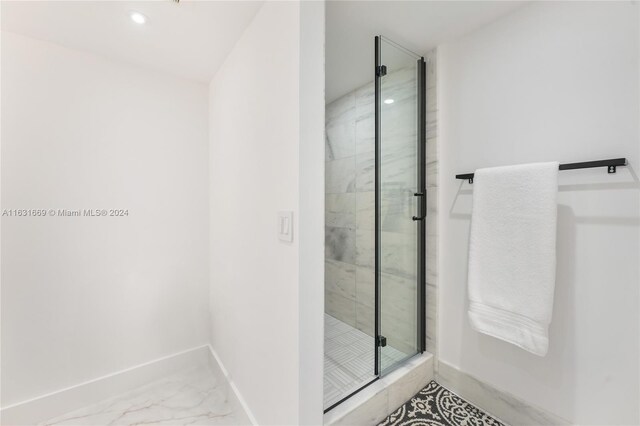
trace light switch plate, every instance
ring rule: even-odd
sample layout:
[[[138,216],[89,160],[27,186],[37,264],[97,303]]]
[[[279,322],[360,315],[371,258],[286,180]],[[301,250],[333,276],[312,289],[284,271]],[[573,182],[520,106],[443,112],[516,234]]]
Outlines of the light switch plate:
[[[289,242],[293,241],[293,211],[279,211],[278,214],[278,238],[282,241]]]

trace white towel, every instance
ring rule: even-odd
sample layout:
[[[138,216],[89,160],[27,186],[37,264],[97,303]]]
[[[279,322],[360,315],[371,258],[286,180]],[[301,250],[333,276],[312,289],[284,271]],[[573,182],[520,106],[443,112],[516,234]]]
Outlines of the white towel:
[[[511,343],[540,356],[546,355],[548,348],[548,327],[551,321],[555,281],[556,257],[557,186],[558,162],[550,162],[481,169],[477,170],[474,175],[473,206],[470,240],[468,278],[469,316],[472,327],[476,330]]]

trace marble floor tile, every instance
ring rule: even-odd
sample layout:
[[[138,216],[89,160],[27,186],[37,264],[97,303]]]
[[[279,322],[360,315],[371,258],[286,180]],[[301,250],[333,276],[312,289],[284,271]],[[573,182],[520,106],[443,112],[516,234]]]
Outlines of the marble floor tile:
[[[247,425],[251,424],[225,379],[219,376],[207,365],[189,369],[154,382],[124,394],[46,421],[40,425],[166,425]]]

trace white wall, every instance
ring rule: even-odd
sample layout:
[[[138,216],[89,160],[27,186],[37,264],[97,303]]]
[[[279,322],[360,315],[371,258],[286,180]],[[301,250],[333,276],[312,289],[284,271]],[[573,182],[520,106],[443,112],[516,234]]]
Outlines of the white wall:
[[[2,218],[2,406],[6,406],[30,398],[182,350],[208,343],[209,332],[208,297],[207,86],[111,62],[96,56],[4,32],[2,36],[2,209],[129,209],[129,217],[114,218],[64,217],[24,218]]]
[[[300,3],[300,96],[299,209],[299,234],[300,238],[299,273],[299,358],[299,425],[322,425],[323,402],[324,330],[324,206],[325,110],[325,1],[305,1]]]
[[[441,231],[440,359],[484,381],[573,422],[583,424],[638,424],[639,295],[638,272],[640,211],[638,174],[640,163],[638,81],[638,4],[630,2],[556,2],[531,4],[509,16],[440,49],[439,66],[442,141],[441,196]],[[558,266],[553,321],[550,328],[550,350],[543,359],[470,329],[466,313],[466,284],[468,240],[473,186],[454,179],[454,175],[482,167],[551,160],[566,162],[621,157],[628,157],[630,165],[609,176],[604,169],[562,172],[559,179]]]
[[[304,89],[313,86],[322,91],[323,72],[301,82],[300,5],[296,2],[266,2],[210,84],[210,205],[211,227],[210,250],[212,334],[213,346],[254,415],[259,424],[298,424],[309,419],[303,411],[318,406],[317,421],[321,413],[321,400],[302,401],[299,367],[303,362],[314,371],[321,371],[322,331],[322,215],[319,210],[312,216],[301,216],[311,209],[322,209],[322,173],[312,177],[302,170],[303,164],[313,164],[320,170],[324,154],[322,137],[323,119],[321,112],[316,116],[317,123],[307,120],[304,125],[311,133],[304,137],[300,123],[300,99]],[[292,210],[294,219],[294,239],[292,243],[279,242],[276,231],[277,211]],[[312,311],[302,311],[304,304],[300,299],[303,292],[317,298],[307,305]],[[301,256],[299,247],[304,244],[306,249],[321,253],[315,258]],[[301,207],[303,191],[316,192],[317,198],[307,197],[309,203]],[[312,32],[304,38],[318,51],[318,40]],[[318,93],[314,92],[303,101],[308,105],[316,105]],[[311,333],[304,343],[298,334],[308,326]],[[318,143],[320,147],[300,147],[300,137],[307,143]],[[321,385],[318,374],[309,374],[311,379],[319,389]],[[321,271],[312,281],[304,281],[311,271]]]

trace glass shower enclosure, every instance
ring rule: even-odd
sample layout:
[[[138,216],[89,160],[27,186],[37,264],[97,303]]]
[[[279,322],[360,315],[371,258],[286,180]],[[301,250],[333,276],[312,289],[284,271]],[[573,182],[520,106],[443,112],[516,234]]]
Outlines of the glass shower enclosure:
[[[426,108],[425,104],[426,66],[424,58],[381,36],[377,36],[374,43],[375,55],[373,82],[356,89],[327,105],[326,205],[325,320],[325,413],[360,390],[401,365],[409,358],[425,350],[425,218],[426,212],[425,167]]]
[[[376,198],[375,202],[376,220],[376,325],[377,339],[376,374],[384,374],[408,358],[425,349],[424,325],[425,321],[424,289],[425,277],[425,218],[426,214],[425,139],[426,135],[425,120],[425,63],[424,58],[379,35],[375,40],[375,54],[376,66],[375,89]]]

